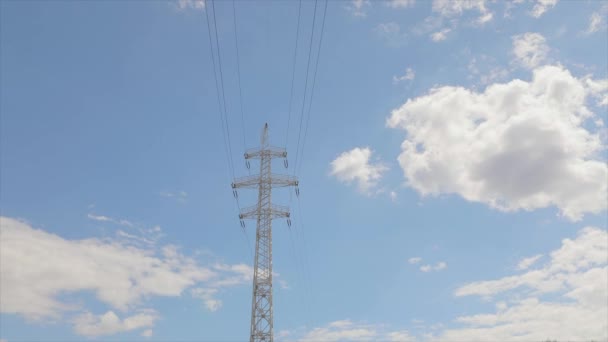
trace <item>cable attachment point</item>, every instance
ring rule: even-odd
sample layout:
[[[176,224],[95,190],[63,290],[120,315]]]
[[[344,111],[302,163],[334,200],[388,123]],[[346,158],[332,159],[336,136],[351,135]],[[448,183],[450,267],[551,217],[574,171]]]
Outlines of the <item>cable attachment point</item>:
[[[291,227],[291,219],[289,218],[288,217],[287,222],[288,227]]]
[[[245,163],[248,170],[250,169],[250,164],[249,160],[246,160]]]
[[[238,198],[238,194],[237,190],[233,190],[233,195],[237,200]]]
[[[244,228],[245,228],[245,221],[241,219],[240,222],[241,227]]]
[[[298,198],[300,193],[299,187],[296,187],[295,189],[295,193]]]
[[[288,160],[286,159],[284,159],[284,166],[287,170],[288,166]]]

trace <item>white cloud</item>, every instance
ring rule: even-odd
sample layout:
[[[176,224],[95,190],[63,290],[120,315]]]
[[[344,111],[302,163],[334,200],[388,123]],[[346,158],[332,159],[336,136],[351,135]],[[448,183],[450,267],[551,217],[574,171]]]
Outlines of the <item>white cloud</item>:
[[[498,65],[496,59],[482,53],[481,55],[473,57],[469,56],[470,60],[467,66],[467,69],[469,74],[468,79],[479,79],[479,83],[482,85],[486,85],[500,80],[504,80],[509,74],[508,70]],[[470,52],[466,53],[470,55]]]
[[[487,13],[486,2],[485,0],[434,0],[432,6],[432,10],[444,16],[450,16],[461,15],[464,11],[476,10],[483,14]]]
[[[452,31],[451,30],[450,28],[445,28],[437,32],[432,33],[431,36],[430,35],[432,41],[436,42],[443,41],[447,39],[447,34]]]
[[[427,273],[433,271],[439,271],[443,270],[447,268],[447,263],[442,261],[443,262],[438,262],[435,266],[429,265],[431,264],[422,265],[420,268],[421,271]]]
[[[606,275],[608,271],[608,232],[597,228],[588,227],[581,230],[575,239],[564,239],[560,248],[550,253],[550,261],[542,268],[495,280],[470,283],[457,289],[454,295],[459,296],[479,295],[487,299],[499,294],[509,299],[505,301],[496,302],[496,312],[457,317],[456,321],[464,325],[463,327],[448,329],[435,337],[439,340],[491,341],[574,340],[608,340],[608,305],[608,279]],[[544,294],[551,294],[551,300],[542,300]]]
[[[400,128],[407,132],[407,138],[402,144],[402,152],[398,159],[409,185],[423,195],[457,194],[470,201],[483,203],[503,211],[526,210],[557,206],[563,215],[572,220],[579,220],[584,213],[597,213],[605,211],[608,200],[608,167],[598,154],[604,149],[599,133],[590,131],[584,125],[587,119],[593,119],[594,115],[585,105],[590,93],[584,80],[573,77],[568,70],[558,66],[544,66],[534,70],[531,81],[514,80],[507,83],[489,85],[482,94],[460,87],[441,87],[432,89],[428,94],[409,100],[393,112],[387,123],[389,127]]]
[[[538,18],[544,14],[547,10],[555,6],[558,2],[558,0],[536,0],[536,2],[530,14],[535,17]]]
[[[374,27],[373,30],[376,34],[390,46],[392,47],[396,47],[400,46],[407,41],[407,34],[401,31],[400,25],[395,22],[389,22],[385,23],[381,23]]]
[[[400,28],[399,24],[398,24],[394,22],[389,22],[387,23],[381,23],[376,26],[374,30],[378,33],[383,34],[394,34],[399,33],[401,29]]]
[[[388,168],[379,163],[371,163],[370,160],[372,153],[371,149],[366,148],[355,148],[339,155],[335,160],[331,162],[331,175],[335,176],[340,181],[348,184],[356,182],[360,191],[364,193],[368,193],[375,186],[382,175]]]
[[[411,264],[416,264],[422,261],[422,258],[420,257],[412,257],[408,259],[408,263]]]
[[[478,18],[476,22],[478,23],[476,24],[482,25],[492,20],[493,18],[493,13],[489,12],[488,12]]]
[[[603,16],[598,13],[595,12],[591,14],[589,21],[589,25],[587,31],[588,35],[589,34],[599,31],[600,28],[603,22],[604,21]]]
[[[542,254],[540,254],[527,258],[522,259],[518,264],[517,267],[518,270],[525,270],[529,268],[531,266],[543,256]]]
[[[321,341],[325,342],[342,341],[368,341],[372,340],[381,341],[396,341],[405,342],[414,341],[414,338],[405,330],[400,330],[392,331],[388,329],[386,325],[376,324],[355,323],[350,320],[342,320],[332,322],[322,327],[317,327],[306,333],[298,341],[302,342],[306,341],[315,342]]]
[[[162,192],[159,194],[163,197],[175,200],[183,203],[187,202],[188,197],[188,193],[184,191],[180,191],[176,192]]]
[[[213,297],[218,293],[218,289],[213,288],[207,289],[209,288],[195,288],[191,290],[191,292],[193,297],[202,299],[206,307],[209,311],[214,312],[221,308],[223,302]]]
[[[371,7],[371,2],[368,0],[351,0],[349,5],[345,8],[356,17],[365,17],[367,16],[366,9],[367,7]]]
[[[545,39],[541,34],[529,32],[521,35],[512,36],[513,44],[513,53],[515,57],[515,61],[522,66],[527,68],[532,69],[538,66],[546,60],[549,50]]]
[[[584,32],[587,34],[591,34],[597,32],[601,30],[607,30],[606,19],[605,19],[608,14],[608,4],[604,4],[599,10],[594,12],[590,15],[588,29]]]
[[[406,70],[405,74],[401,76],[393,76],[393,83],[396,84],[400,82],[408,80],[410,81],[415,79],[415,72],[412,68],[408,67]]]
[[[397,196],[398,196],[396,192],[395,191],[391,191],[389,194],[391,201],[395,202],[397,200]]]
[[[412,342],[416,340],[413,336],[411,336],[409,332],[405,330],[401,330],[403,331],[396,331],[390,332],[386,334],[386,340],[393,342]]]
[[[87,216],[87,217],[92,220],[102,222],[107,222],[123,226],[129,227],[133,227],[134,225],[133,223],[127,220],[121,219],[115,219],[107,216],[90,214],[90,212]]]
[[[76,332],[95,335],[97,331],[136,329],[133,322],[146,317],[153,323],[149,312],[146,316],[136,315],[120,320],[114,312],[125,314],[138,309],[150,298],[155,296],[174,297],[180,296],[188,288],[195,286],[218,289],[249,283],[251,268],[246,265],[215,265],[211,267],[201,266],[196,260],[181,253],[178,247],[169,244],[159,249],[155,246],[135,247],[119,239],[99,239],[67,240],[57,235],[33,228],[29,224],[7,217],[0,217],[2,232],[0,236],[1,286],[0,298],[2,313],[20,315],[32,320],[57,319],[67,314],[81,313],[75,324]],[[89,313],[83,303],[68,295],[76,295],[85,291],[92,293],[100,302],[109,306],[113,310],[99,317]]]
[[[435,12],[444,17],[452,17],[459,16],[468,11],[477,11],[480,15],[476,21],[479,25],[490,21],[493,17],[493,15],[486,6],[486,0],[433,0],[432,9]]]
[[[589,77],[585,79],[587,91],[591,94],[590,95],[597,99],[597,106],[608,106],[608,79],[593,80]]]
[[[180,10],[192,9],[199,10],[204,10],[205,8],[205,0],[177,0],[176,7]]]
[[[131,316],[121,320],[113,311],[109,311],[102,315],[95,315],[90,313],[86,313],[78,316],[73,320],[74,329],[77,334],[84,336],[93,337],[97,336],[108,335],[135,330],[152,327],[159,316],[153,311],[148,310],[148,311]],[[144,332],[152,330],[145,330]]]
[[[387,2],[387,6],[394,8],[404,8],[413,7],[415,3],[415,0],[390,0]]]
[[[141,334],[141,336],[146,337],[152,337],[153,335],[153,330],[151,329],[146,329],[148,330],[144,330]]]
[[[423,272],[430,272],[432,270],[432,266],[427,264],[428,265],[424,265],[420,267],[420,270]]]

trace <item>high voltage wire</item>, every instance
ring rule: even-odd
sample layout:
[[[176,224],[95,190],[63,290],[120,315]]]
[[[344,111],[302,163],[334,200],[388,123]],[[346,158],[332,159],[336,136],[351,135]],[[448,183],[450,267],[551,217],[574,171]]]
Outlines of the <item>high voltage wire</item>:
[[[232,175],[235,179],[234,164],[232,158],[231,141],[229,124],[228,119],[228,113],[226,104],[225,91],[224,87],[222,66],[221,59],[221,49],[219,43],[218,33],[217,26],[217,20],[216,18],[214,0],[211,1],[212,8],[215,33],[215,37],[217,49],[219,70],[220,72],[220,80],[224,110],[224,116],[226,127],[227,136],[228,144],[228,149],[230,154],[230,158],[232,170]]]
[[[208,30],[209,44],[210,48],[210,52],[213,65],[213,69],[217,96],[218,102],[218,111],[220,115],[220,121],[225,152],[227,159],[229,171],[231,172],[234,179],[234,171],[232,159],[232,155],[229,151],[228,147],[229,145],[229,141],[227,142],[224,122],[225,112],[223,111],[221,98],[220,93],[220,87],[218,81],[215,59],[215,55],[212,42],[211,29],[208,11],[205,11]]]
[[[244,150],[246,149],[245,126],[244,116],[242,91],[241,82],[240,59],[238,43],[237,28],[237,20],[236,11],[235,0],[232,1],[234,24],[234,31],[235,43],[237,59],[237,73],[238,77],[239,99],[240,107],[242,123],[243,141],[243,146]]]
[[[287,124],[286,137],[285,148],[287,148],[289,135],[290,121],[291,113],[292,109],[293,91],[294,85],[296,64],[297,56],[297,52],[299,37],[300,22],[301,14],[301,10],[302,0],[299,1],[298,12],[297,27],[294,54],[293,58],[292,75],[290,94],[288,114],[288,120]]]
[[[296,170],[298,159],[300,143],[302,128],[302,121],[303,119],[306,100],[306,95],[308,87],[308,79],[310,63],[310,59],[312,51],[312,45],[313,41],[315,24],[316,20],[316,12],[318,0],[315,0],[315,3],[313,13],[313,20],[310,38],[308,57],[305,80],[304,93],[302,104],[302,108],[300,116],[300,121],[298,133],[298,137],[294,167],[294,176]]]
[[[326,0],[325,3],[322,22],[319,42],[318,46],[318,50],[313,77],[313,81],[311,90],[306,122],[300,157],[300,161],[299,168],[297,171],[298,175],[301,170],[302,161],[303,157],[306,138],[307,136],[308,124],[310,120],[310,115],[313,99],[316,82],[316,78],[320,56],[322,45],[326,15],[328,0]]]

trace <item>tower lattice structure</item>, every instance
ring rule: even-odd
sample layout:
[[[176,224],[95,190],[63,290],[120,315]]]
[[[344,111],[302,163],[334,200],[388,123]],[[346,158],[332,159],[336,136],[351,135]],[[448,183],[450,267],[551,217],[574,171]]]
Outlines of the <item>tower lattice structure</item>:
[[[289,207],[272,204],[272,189],[278,187],[298,186],[298,181],[296,177],[272,173],[272,159],[283,158],[287,168],[287,153],[285,149],[271,146],[268,141],[268,126],[266,122],[261,137],[261,146],[255,149],[247,150],[244,157],[249,168],[249,159],[260,159],[260,174],[235,179],[232,185],[236,196],[236,189],[243,188],[258,188],[258,200],[256,205],[242,209],[239,215],[243,228],[245,219],[253,219],[257,220],[256,235],[256,250],[254,264],[254,271],[250,335],[250,342],[273,342],[273,307],[272,284],[272,220],[276,218],[286,218],[289,225],[291,225]],[[300,192],[296,187],[296,193]]]

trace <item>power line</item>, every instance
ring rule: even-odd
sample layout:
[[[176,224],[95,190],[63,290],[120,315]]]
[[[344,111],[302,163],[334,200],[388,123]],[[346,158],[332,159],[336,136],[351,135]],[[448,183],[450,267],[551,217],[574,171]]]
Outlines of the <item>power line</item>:
[[[290,94],[288,114],[288,118],[286,134],[286,139],[285,146],[287,149],[289,135],[290,121],[291,113],[292,109],[293,91],[294,86],[295,74],[297,56],[297,52],[299,37],[300,22],[301,14],[301,10],[302,0],[299,1],[298,12],[297,27],[294,54],[293,58],[292,75]]]
[[[306,100],[306,95],[308,87],[308,79],[310,63],[310,59],[312,51],[312,45],[313,41],[315,24],[316,20],[316,12],[318,0],[315,0],[315,2],[312,27],[311,31],[309,47],[308,57],[305,82],[304,93],[300,118],[300,121],[296,152],[296,157],[294,165],[294,176],[297,165],[302,128],[302,121],[304,116],[304,112]]]
[[[300,161],[299,168],[297,172],[299,174],[301,170],[302,161],[304,152],[304,148],[307,135],[308,126],[310,119],[310,115],[313,99],[316,82],[316,78],[320,56],[323,38],[324,34],[324,30],[328,0],[326,0],[325,3],[321,29],[319,42],[318,46],[318,50],[313,77],[313,81],[311,90],[306,122],[300,157]]]
[[[220,87],[218,81],[215,59],[215,55],[212,40],[211,33],[211,29],[208,11],[205,11],[208,30],[209,43],[214,75],[218,105],[218,112],[220,116],[220,121],[223,139],[225,152],[227,159],[228,167],[234,178],[234,170],[232,160],[232,156],[228,149],[229,143],[226,138],[226,133],[224,125],[224,114],[222,104],[220,94]]]
[[[244,151],[246,148],[245,125],[244,117],[243,102],[241,83],[240,59],[239,49],[238,45],[237,26],[237,20],[236,11],[235,0],[232,1],[234,24],[234,33],[236,50],[237,60],[237,73],[238,77],[239,99],[240,107],[242,123],[243,141],[243,145]]]
[[[215,0],[210,0],[212,9],[214,22],[215,33],[216,47],[217,45],[218,62],[220,74],[220,83],[222,92],[222,96],[224,109],[224,117],[226,128],[228,144],[228,149],[230,154],[230,158],[232,169],[232,175],[235,179],[234,164],[232,158],[231,141],[229,125],[228,118],[228,113],[226,104],[225,91],[224,87],[222,66],[221,59],[221,49],[219,43],[216,14],[215,13]]]

